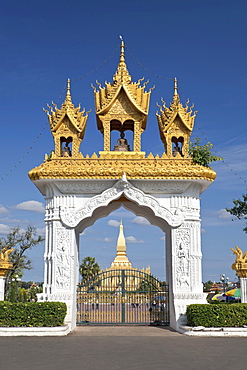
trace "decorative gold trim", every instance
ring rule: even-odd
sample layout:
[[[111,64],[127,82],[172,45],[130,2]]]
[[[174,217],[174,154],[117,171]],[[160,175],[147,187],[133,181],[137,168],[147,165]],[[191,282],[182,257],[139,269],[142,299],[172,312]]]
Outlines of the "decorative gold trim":
[[[9,262],[5,263],[1,263],[0,261],[0,277],[5,277],[8,271],[12,269],[13,265],[13,264]]]
[[[91,158],[87,154],[86,158],[78,159],[65,158],[57,159],[51,159],[46,161],[38,167],[34,168],[29,172],[29,176],[32,181],[40,179],[103,179],[121,178],[124,171],[129,179],[201,179],[210,181],[214,181],[216,174],[213,170],[193,163],[192,159],[184,158],[179,159],[175,158],[168,158],[165,154],[160,158],[157,154],[155,159],[151,152],[148,157],[144,158],[142,152],[139,152],[141,157],[129,158],[127,153],[116,154],[115,152],[100,152],[100,158],[94,153]]]
[[[112,151],[99,151],[100,157],[98,158],[103,159],[139,159],[143,158],[144,160],[146,152],[138,152],[128,151],[124,152]]]
[[[238,276],[238,277],[243,278],[247,278],[247,263],[243,263],[239,262],[241,263],[236,263],[232,264],[232,269],[235,270]]]

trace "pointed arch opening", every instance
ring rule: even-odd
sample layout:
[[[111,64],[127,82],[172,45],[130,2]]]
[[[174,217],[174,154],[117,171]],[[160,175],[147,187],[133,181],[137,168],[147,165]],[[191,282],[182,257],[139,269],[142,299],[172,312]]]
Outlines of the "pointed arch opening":
[[[179,155],[184,156],[183,154],[184,138],[180,136],[181,137],[177,137],[173,136],[172,139],[172,154],[174,157],[178,154],[181,154]]]
[[[66,137],[68,138],[62,137],[60,137],[60,156],[65,157],[71,157],[72,155],[72,148],[73,138],[71,137]]]
[[[130,120],[127,120],[123,122],[115,119],[110,121],[110,126],[111,140],[110,138],[111,146],[111,151],[133,151],[133,143],[134,125],[134,121]]]

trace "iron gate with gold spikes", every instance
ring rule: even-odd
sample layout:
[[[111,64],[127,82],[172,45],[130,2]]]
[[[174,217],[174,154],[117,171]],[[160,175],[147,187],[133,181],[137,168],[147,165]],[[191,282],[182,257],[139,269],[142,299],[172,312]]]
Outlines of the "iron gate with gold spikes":
[[[95,276],[84,284],[78,285],[77,294],[77,325],[90,324],[110,324],[114,325],[125,324],[136,324],[169,325],[169,301],[168,286],[163,283],[153,276],[139,270],[131,269],[120,269],[116,270],[106,270]]]

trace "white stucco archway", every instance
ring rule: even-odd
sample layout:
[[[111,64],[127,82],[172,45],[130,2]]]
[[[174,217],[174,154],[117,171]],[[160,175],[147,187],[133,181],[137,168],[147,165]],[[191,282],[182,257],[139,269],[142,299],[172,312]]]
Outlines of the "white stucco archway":
[[[79,235],[86,228],[92,225],[96,221],[122,206],[136,214],[147,218],[151,224],[158,226],[166,235],[166,280],[169,284],[170,298],[170,324],[175,330],[179,330],[179,326],[183,321],[187,305],[191,303],[206,303],[202,288],[201,271],[200,208],[199,196],[207,185],[207,180],[128,180],[124,173],[121,180],[37,180],[36,184],[46,197],[46,239],[44,283],[44,291],[39,300],[54,300],[67,302],[68,311],[66,321],[72,330],[76,324],[76,288],[78,281],[78,263]]]

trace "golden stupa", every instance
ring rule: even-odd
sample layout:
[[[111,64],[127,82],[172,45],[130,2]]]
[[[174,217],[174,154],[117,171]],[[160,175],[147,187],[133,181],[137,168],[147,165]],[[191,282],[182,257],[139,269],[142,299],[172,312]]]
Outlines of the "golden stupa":
[[[137,273],[139,271],[137,268],[133,268],[132,265],[127,256],[127,248],[124,234],[122,221],[121,220],[119,230],[119,234],[116,247],[117,252],[114,260],[111,264],[111,267],[101,272],[102,273],[106,273],[107,279],[102,278],[101,290],[103,286],[105,289],[114,287],[114,290],[117,291],[120,287],[120,282],[122,283],[121,275],[121,270],[125,270],[125,289],[134,291],[139,288],[140,284],[140,280]],[[145,268],[147,269],[142,268],[141,272],[143,275],[150,275],[150,267]],[[120,270],[118,275],[116,270]]]

